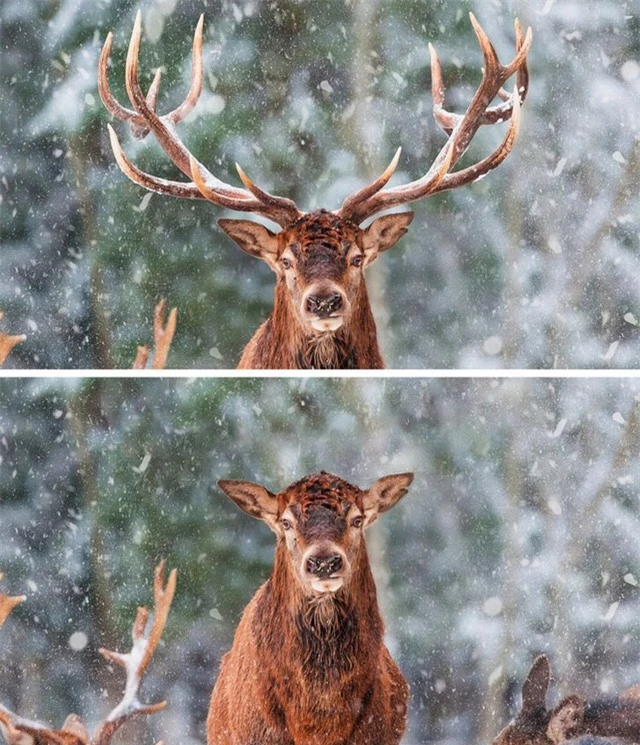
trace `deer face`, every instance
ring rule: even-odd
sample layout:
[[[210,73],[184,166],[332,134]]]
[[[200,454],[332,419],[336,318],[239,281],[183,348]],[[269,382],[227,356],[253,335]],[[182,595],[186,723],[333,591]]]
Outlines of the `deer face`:
[[[219,224],[243,251],[266,261],[278,277],[278,283],[285,287],[293,310],[305,331],[312,333],[335,332],[348,320],[359,301],[360,292],[364,285],[364,268],[374,261],[380,253],[392,247],[405,232],[413,217],[412,213],[391,214],[377,219],[368,228],[363,229],[331,212],[320,210],[304,215],[276,235],[257,223],[241,220],[219,220]]]
[[[293,571],[306,595],[319,595],[335,592],[348,584],[360,552],[364,549],[363,532],[380,514],[394,506],[406,492],[413,478],[409,473],[386,476],[380,479],[368,490],[364,491],[338,477],[323,471],[296,482],[278,494],[273,494],[262,486],[245,481],[220,481],[219,486],[243,511],[266,522],[277,535],[280,544],[285,550]]]

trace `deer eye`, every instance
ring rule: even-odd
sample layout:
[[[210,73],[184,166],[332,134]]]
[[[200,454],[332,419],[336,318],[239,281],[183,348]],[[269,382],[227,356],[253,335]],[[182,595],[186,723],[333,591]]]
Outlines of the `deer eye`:
[[[292,263],[290,259],[284,257],[280,260],[282,265],[285,270],[289,269],[292,267]]]
[[[292,526],[291,522],[288,520],[283,518],[281,521],[282,526],[284,530],[290,530]]]
[[[356,516],[351,522],[352,526],[356,528],[360,528],[362,526],[363,522],[363,517],[361,516]]]
[[[351,260],[351,265],[354,266],[358,267],[362,265],[363,257],[362,255],[355,255]]]

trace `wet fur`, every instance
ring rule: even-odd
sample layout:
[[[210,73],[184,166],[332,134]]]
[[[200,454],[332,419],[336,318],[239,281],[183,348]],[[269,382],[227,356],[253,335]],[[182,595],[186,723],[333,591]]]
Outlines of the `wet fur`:
[[[231,651],[224,658],[212,697],[207,724],[207,745],[398,745],[405,728],[408,694],[408,685],[383,643],[383,623],[378,608],[376,592],[364,541],[359,546],[350,582],[334,594],[313,597],[305,594],[292,566],[285,543],[282,537],[276,549],[273,572],[269,579],[257,592],[245,610],[238,626]],[[330,509],[345,499],[345,492],[353,492],[354,502],[362,499],[360,490],[329,474],[322,473],[293,485],[278,497],[288,503],[290,493],[296,493],[296,507],[303,513],[312,503]]]

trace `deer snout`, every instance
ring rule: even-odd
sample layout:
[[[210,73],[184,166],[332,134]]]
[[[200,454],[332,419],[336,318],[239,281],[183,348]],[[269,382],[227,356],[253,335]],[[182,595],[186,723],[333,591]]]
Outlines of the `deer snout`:
[[[342,309],[343,305],[343,299],[341,294],[335,292],[327,295],[311,295],[307,297],[306,304],[306,308],[308,312],[321,318],[325,318]]]
[[[310,584],[313,590],[320,593],[337,591],[343,584],[349,569],[349,563],[343,552],[334,544],[315,545],[309,548],[302,558],[302,575]]]
[[[336,331],[342,324],[350,309],[350,304],[343,290],[336,283],[315,283],[307,289],[302,299],[301,308],[303,318],[317,331],[325,332],[330,331]]]
[[[306,560],[306,568],[307,572],[321,579],[325,579],[340,571],[343,565],[343,561],[341,555],[334,555],[325,557],[311,556]]]

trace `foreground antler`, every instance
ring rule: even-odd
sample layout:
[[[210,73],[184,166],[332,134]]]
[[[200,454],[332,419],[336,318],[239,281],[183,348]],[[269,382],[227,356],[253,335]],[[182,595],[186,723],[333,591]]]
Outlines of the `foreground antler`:
[[[175,333],[177,317],[177,308],[173,308],[169,313],[166,324],[165,325],[164,320],[167,304],[165,299],[161,299],[155,308],[153,325],[154,351],[151,369],[160,370],[165,368],[172,341]],[[138,346],[136,357],[131,369],[145,369],[149,356],[149,349],[147,345]]]
[[[0,366],[3,365],[6,359],[14,347],[18,344],[26,340],[26,335],[10,335],[0,331]],[[0,311],[0,321],[3,321],[4,313]]]
[[[167,706],[165,701],[150,705],[142,704],[137,697],[144,676],[163,633],[176,587],[176,569],[171,570],[166,585],[164,579],[166,562],[162,561],[155,569],[154,586],[154,612],[150,630],[146,632],[150,613],[146,607],[139,607],[132,631],[133,643],[130,653],[124,654],[100,649],[101,654],[112,662],[125,668],[126,672],[125,692],[121,701],[98,727],[93,737],[89,737],[87,730],[80,718],[75,713],[68,716],[60,730],[53,730],[44,725],[21,718],[0,705],[0,729],[8,745],[108,745],[115,732],[127,721],[138,716],[155,713]],[[0,626],[15,605],[23,601],[22,597],[11,598],[0,594]]]

